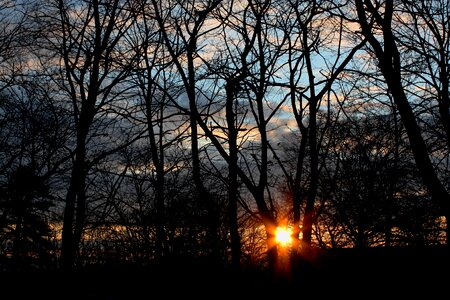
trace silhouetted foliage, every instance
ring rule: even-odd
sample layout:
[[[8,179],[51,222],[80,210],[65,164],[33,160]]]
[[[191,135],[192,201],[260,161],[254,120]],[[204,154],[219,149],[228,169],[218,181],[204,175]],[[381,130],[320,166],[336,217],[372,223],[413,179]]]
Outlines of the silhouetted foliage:
[[[42,177],[36,174],[35,167],[29,166],[19,166],[9,177],[7,185],[3,187],[0,202],[1,220],[1,234],[2,254],[3,262],[7,263],[6,267],[19,270],[33,268],[52,268],[54,249],[52,238],[52,230],[46,216],[50,206],[52,205],[48,187]]]

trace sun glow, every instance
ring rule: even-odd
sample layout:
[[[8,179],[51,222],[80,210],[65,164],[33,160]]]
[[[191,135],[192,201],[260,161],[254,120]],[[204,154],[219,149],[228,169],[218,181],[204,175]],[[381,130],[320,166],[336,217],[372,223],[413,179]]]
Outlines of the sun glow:
[[[283,246],[284,246],[288,245],[292,243],[292,230],[286,227],[277,227],[276,231],[275,232],[275,239],[277,243]]]

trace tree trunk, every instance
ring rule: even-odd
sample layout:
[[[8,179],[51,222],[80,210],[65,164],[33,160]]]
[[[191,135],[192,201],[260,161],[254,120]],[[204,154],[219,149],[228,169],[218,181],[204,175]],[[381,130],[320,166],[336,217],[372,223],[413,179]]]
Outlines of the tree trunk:
[[[194,64],[194,52],[196,49],[195,37],[189,45],[187,52],[188,62],[188,83],[186,87],[189,100],[190,114],[191,146],[191,151],[193,170],[193,179],[196,190],[196,197],[200,204],[206,208],[207,212],[206,218],[207,222],[208,239],[210,247],[210,258],[213,263],[219,265],[221,261],[218,232],[219,226],[219,217],[214,197],[212,197],[204,185],[201,173],[199,149],[198,138],[199,138],[197,124],[198,110],[197,106],[195,69]]]
[[[162,124],[160,125],[159,136],[160,138],[158,143],[155,132],[153,127],[154,125],[152,118],[154,113],[152,110],[152,99],[154,96],[151,92],[153,88],[149,80],[147,90],[146,104],[147,124],[147,129],[149,134],[150,146],[150,151],[153,164],[155,168],[156,176],[155,191],[156,213],[156,230],[154,255],[156,263],[160,262],[163,255],[163,247],[165,239],[164,221],[165,219],[165,205],[164,188],[165,182],[164,165],[163,138],[162,140],[163,132]],[[163,104],[160,105],[160,119],[163,120]]]
[[[391,23],[393,12],[393,0],[386,1],[385,11],[383,16],[368,2],[364,2],[368,7],[364,6],[363,1],[359,0],[355,3],[362,32],[369,42],[372,47],[379,62],[379,67],[386,81],[390,93],[391,93],[403,123],[405,127],[415,161],[424,182],[433,199],[440,207],[443,214],[446,218],[448,223],[450,219],[450,195],[438,177],[428,153],[426,144],[422,136],[420,127],[417,122],[415,115],[406,95],[402,82],[402,77],[400,56],[391,27]],[[383,43],[379,42],[372,32],[372,28],[366,16],[367,11],[373,14],[377,19],[383,22],[379,24],[383,32]]]
[[[228,129],[229,155],[229,161],[228,166],[229,170],[228,177],[228,205],[229,225],[231,245],[231,266],[234,271],[239,271],[240,267],[241,247],[241,242],[239,232],[239,228],[237,211],[238,195],[238,175],[237,171],[238,155],[237,142],[238,132],[235,125],[234,99],[235,97],[235,83],[232,78],[227,84],[226,89],[227,102],[226,103],[226,117]]]
[[[308,144],[309,145],[310,167],[310,177],[303,222],[302,235],[303,233],[302,243],[305,248],[303,250],[304,254],[308,255],[308,252],[311,245],[312,233],[312,229],[314,218],[314,209],[318,185],[318,160],[317,131],[317,114],[318,96],[316,95],[314,77],[315,79],[311,58],[311,47],[308,42],[308,34],[309,32],[306,27],[303,30],[303,42],[305,46],[304,52],[309,82],[310,93],[309,108]]]
[[[83,160],[81,162],[78,154],[75,159],[71,175],[71,179],[66,197],[62,233],[62,266],[64,270],[69,271],[73,269],[75,261],[75,255],[77,247],[75,242],[74,229],[75,229],[74,225],[76,205],[77,198],[78,192],[80,185],[80,181],[82,176]]]

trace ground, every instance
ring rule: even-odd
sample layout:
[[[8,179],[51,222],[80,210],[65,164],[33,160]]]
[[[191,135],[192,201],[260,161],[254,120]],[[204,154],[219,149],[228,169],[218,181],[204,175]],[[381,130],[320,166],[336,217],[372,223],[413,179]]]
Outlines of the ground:
[[[185,264],[178,262],[165,268],[140,268],[136,266],[105,266],[83,270],[72,274],[66,274],[57,271],[47,272],[40,271],[26,272],[2,272],[1,279],[2,290],[0,299],[94,299],[98,300],[135,299],[176,299],[180,298],[211,299],[281,299],[285,296],[291,299],[311,298],[318,299],[344,298],[357,299],[396,298],[401,299],[422,296],[426,299],[435,299],[446,294],[450,280],[449,248],[400,249],[369,249],[361,250],[347,249],[323,251],[319,252],[312,258],[299,261],[296,268],[289,274],[281,272],[276,276],[258,270],[248,270],[237,273],[222,269],[218,271],[205,264]]]

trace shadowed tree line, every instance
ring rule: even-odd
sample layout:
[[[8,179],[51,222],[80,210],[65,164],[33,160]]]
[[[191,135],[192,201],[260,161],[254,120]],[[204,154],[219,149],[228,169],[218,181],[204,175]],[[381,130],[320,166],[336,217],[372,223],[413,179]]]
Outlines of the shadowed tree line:
[[[294,269],[328,249],[417,248],[439,248],[448,246],[450,117],[449,80],[449,17],[447,0],[420,1],[234,0],[175,1],[170,0],[0,1],[0,265],[3,270],[78,270],[113,265],[192,267],[191,263],[235,271],[260,269],[275,273],[287,256]],[[275,241],[275,228],[283,225],[292,229],[293,242],[285,252]]]

